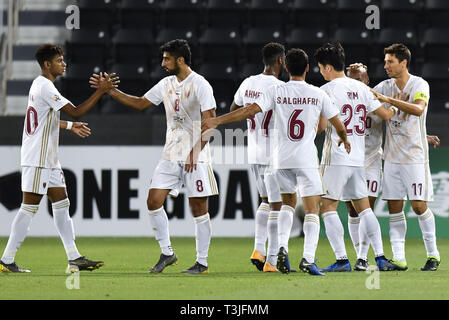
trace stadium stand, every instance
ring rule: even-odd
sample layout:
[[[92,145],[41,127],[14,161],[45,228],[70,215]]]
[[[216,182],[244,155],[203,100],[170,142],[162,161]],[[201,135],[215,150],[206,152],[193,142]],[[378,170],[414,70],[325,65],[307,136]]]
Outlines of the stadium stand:
[[[222,103],[231,104],[234,90],[247,75],[262,71],[261,58],[261,47],[269,41],[276,41],[285,44],[287,48],[302,47],[312,60],[308,81],[319,86],[323,81],[313,60],[314,50],[327,41],[341,41],[346,50],[347,63],[361,62],[369,66],[373,81],[383,80],[386,76],[383,70],[383,48],[394,42],[404,42],[413,52],[412,69],[418,75],[425,70],[429,73],[428,63],[433,62],[443,64],[447,62],[449,54],[449,46],[447,22],[449,18],[449,0],[228,0],[79,0],[75,2],[63,0],[26,0],[20,14],[20,27],[14,49],[13,75],[8,79],[8,113],[21,115],[31,81],[40,70],[34,59],[34,53],[38,45],[48,41],[66,45],[68,69],[67,74],[57,85],[64,89],[76,85],[82,77],[84,82],[79,89],[67,89],[67,97],[74,101],[88,96],[91,91],[87,83],[92,66],[105,70],[121,69],[122,87],[127,86],[126,82],[133,83],[136,94],[142,93],[167,74],[160,66],[160,55],[157,48],[164,43],[175,38],[186,38],[192,47],[193,69],[197,71],[204,70],[214,85],[214,91]],[[75,3],[79,6],[81,15],[81,29],[68,31],[65,27],[66,5]],[[431,78],[438,76],[430,74],[432,93],[432,111],[448,111],[443,90]],[[368,5],[379,6],[381,30],[367,30],[365,26],[367,15],[365,11]],[[438,81],[443,84],[449,77],[444,71]],[[115,112],[116,108],[107,107],[102,113]],[[72,69],[81,65],[89,65],[80,67],[75,78]],[[223,66],[232,68],[231,75],[224,72]],[[99,106],[106,105],[107,99],[103,99]],[[134,70],[144,70],[145,75],[138,73]],[[209,70],[220,65],[221,70]],[[84,78],[78,73],[85,71]]]

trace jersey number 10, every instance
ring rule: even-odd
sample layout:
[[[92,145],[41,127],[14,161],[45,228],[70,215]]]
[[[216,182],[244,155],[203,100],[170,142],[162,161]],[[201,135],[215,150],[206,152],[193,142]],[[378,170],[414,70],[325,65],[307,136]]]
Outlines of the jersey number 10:
[[[26,132],[28,136],[32,136],[35,132],[38,126],[38,118],[37,111],[31,106],[27,109],[26,118]]]

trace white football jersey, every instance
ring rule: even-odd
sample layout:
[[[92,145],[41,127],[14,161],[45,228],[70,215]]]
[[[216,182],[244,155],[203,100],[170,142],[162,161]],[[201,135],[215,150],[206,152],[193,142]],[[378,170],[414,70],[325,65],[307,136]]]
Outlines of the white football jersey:
[[[248,120],[248,163],[253,164],[270,165],[270,151],[271,145],[270,140],[272,136],[270,133],[274,127],[274,121],[273,110],[257,114]],[[283,83],[274,76],[270,75],[259,74],[245,79],[240,86],[234,97],[234,102],[240,106],[248,106],[260,100],[270,86]]]
[[[318,154],[314,141],[316,136],[320,115],[322,114],[328,119],[332,118],[338,114],[338,111],[324,91],[319,88],[309,84],[304,81],[290,81],[286,83],[275,85],[269,88],[265,96],[257,103],[264,113],[274,109],[275,117],[274,132],[273,165],[275,169],[312,168],[319,168]]]
[[[373,163],[382,157],[383,129],[382,125],[383,119],[373,113],[369,113],[367,117],[366,122],[365,145],[365,167],[370,167]]]
[[[334,127],[329,122],[326,131],[326,135],[321,163],[325,165],[334,165],[357,166],[363,167],[365,164],[365,143],[366,121],[368,114],[379,108],[381,104],[374,96],[371,92],[369,87],[359,81],[345,77],[343,78],[337,78],[329,82],[321,87],[329,96],[339,111],[339,115],[341,120],[346,127],[348,140],[351,144],[351,151],[348,155],[343,145],[338,146],[339,137]]]
[[[159,105],[163,101],[167,119],[166,141],[162,157],[166,160],[185,162],[193,147],[201,139],[201,128],[202,112],[216,108],[216,103],[213,93],[213,89],[206,79],[193,71],[180,83],[176,76],[167,76],[146,93],[144,97],[155,105]],[[210,162],[210,154],[209,143],[207,143],[202,150],[198,159],[199,162]]]
[[[25,118],[23,133],[21,152],[21,166],[25,166],[45,168],[61,168],[58,158],[59,132],[60,126],[60,109],[70,102],[59,93],[52,81],[43,76],[38,76],[33,82],[29,91],[28,106]]]
[[[428,151],[428,146],[426,128],[426,118],[430,96],[430,91],[428,83],[420,77],[412,75],[402,91],[397,87],[394,79],[389,79],[382,82],[373,89],[387,96],[412,103],[419,99],[427,102],[427,106],[420,117],[406,113],[399,110],[386,124],[386,138],[384,150],[384,160],[394,163],[410,164],[425,163],[429,160]]]

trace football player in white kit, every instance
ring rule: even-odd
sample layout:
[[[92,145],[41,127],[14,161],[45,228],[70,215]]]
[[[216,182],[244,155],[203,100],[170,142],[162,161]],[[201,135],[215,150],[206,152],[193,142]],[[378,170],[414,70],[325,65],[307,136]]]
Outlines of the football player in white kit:
[[[368,86],[359,81],[346,77],[345,72],[345,55],[343,47],[339,43],[333,44],[329,43],[324,45],[316,51],[315,58],[318,63],[321,74],[328,83],[321,87],[329,96],[339,110],[340,116],[345,125],[352,148],[351,154],[345,153],[337,144],[339,138],[333,131],[331,126],[327,126],[321,164],[322,166],[324,182],[327,192],[322,198],[321,212],[325,226],[327,236],[337,259],[336,263],[322,270],[326,272],[333,272],[352,271],[346,252],[344,240],[344,229],[337,212],[339,201],[351,201],[360,219],[359,234],[365,232],[368,236],[373,247],[377,265],[381,271],[390,271],[393,267],[384,256],[380,225],[369,204],[365,174],[365,142],[366,118],[369,113],[373,113],[385,120],[391,119],[395,111],[384,107],[375,99]],[[326,123],[325,118],[319,127]],[[359,252],[357,252],[359,261]]]
[[[405,254],[406,221],[403,209],[405,196],[408,196],[413,210],[417,215],[427,253],[427,262],[420,270],[425,271],[436,271],[440,263],[440,256],[436,242],[435,218],[432,212],[427,206],[427,201],[433,201],[433,187],[429,164],[428,143],[426,128],[426,118],[430,96],[429,84],[423,78],[409,74],[408,69],[411,59],[411,52],[404,44],[394,44],[384,49],[385,59],[385,69],[390,79],[383,81],[374,88],[373,92],[381,103],[393,106],[399,110],[387,124],[384,157],[383,199],[387,201],[390,214],[390,238],[393,254],[393,263],[397,270],[408,270]]]
[[[116,100],[129,107],[139,110],[143,110],[153,105],[164,104],[167,120],[167,128],[166,141],[162,157],[154,171],[147,200],[150,221],[162,251],[158,263],[148,271],[152,273],[161,273],[165,267],[176,264],[178,259],[172,248],[170,239],[168,218],[163,205],[167,196],[172,189],[178,189],[181,183],[186,187],[190,206],[195,222],[196,248],[197,256],[195,264],[190,268],[181,272],[192,274],[205,274],[209,273],[207,260],[211,236],[211,225],[207,202],[208,196],[218,195],[218,188],[211,165],[209,145],[208,141],[201,141],[201,120],[215,117],[216,102],[214,97],[212,88],[206,79],[191,69],[191,53],[190,48],[186,40],[177,39],[164,44],[160,49],[163,56],[162,61],[162,66],[170,75],[164,78],[151,89],[142,97],[130,96],[118,90],[112,90],[109,94]]]
[[[203,132],[215,128],[219,125],[243,120],[251,117],[259,113],[274,110],[275,118],[275,142],[273,154],[273,162],[282,197],[282,207],[279,215],[285,215],[291,219],[285,221],[286,226],[285,230],[291,231],[294,210],[297,200],[297,188],[301,196],[306,214],[303,227],[304,233],[304,245],[303,256],[299,268],[303,271],[313,275],[325,275],[318,270],[315,261],[315,253],[318,242],[320,225],[318,214],[319,210],[319,202],[325,191],[319,169],[318,155],[314,140],[316,136],[320,115],[324,115],[336,129],[347,152],[351,152],[351,145],[346,136],[346,130],[339,118],[339,112],[324,91],[305,82],[306,73],[309,71],[308,56],[302,49],[291,49],[286,56],[286,68],[290,75],[290,82],[271,86],[261,100],[251,105],[214,119],[203,120],[202,128]],[[289,231],[279,236],[279,247],[277,269],[283,273],[289,273],[288,256],[288,249]]]
[[[372,211],[374,211],[375,203],[382,189],[382,160],[383,148],[382,150],[383,136],[382,119],[373,113],[369,113],[366,120],[365,145],[365,168],[368,192],[368,197]],[[367,255],[369,248],[369,239],[364,232],[359,239],[359,229],[360,219],[350,201],[346,203],[349,216],[348,219],[348,229],[356,252],[359,253],[360,260],[355,263],[354,270],[359,271],[365,271],[368,265],[367,260]],[[364,65],[360,63],[353,63],[347,69],[347,76],[368,85],[370,81],[368,73],[368,68]],[[433,145],[435,149],[439,147],[440,141],[438,136],[427,136],[428,143]]]
[[[31,272],[18,266],[14,260],[17,251],[27,235],[33,217],[37,212],[42,198],[46,193],[52,204],[54,223],[62,241],[69,261],[68,271],[73,272],[81,270],[94,270],[104,265],[103,261],[94,261],[87,259],[80,254],[75,243],[75,237],[72,219],[69,214],[69,200],[67,194],[64,176],[58,157],[59,133],[60,129],[72,130],[81,137],[87,137],[90,133],[90,129],[86,127],[87,123],[60,121],[60,111],[76,119],[80,118],[94,107],[103,94],[115,87],[119,80],[112,75],[103,78],[99,81],[98,88],[90,98],[77,107],[59,93],[54,84],[57,77],[63,75],[65,71],[64,52],[61,47],[46,43],[37,49],[35,56],[43,72],[32,83],[30,90],[24,125],[21,152],[22,182],[23,202],[12,223],[10,237],[0,261],[0,272]]]
[[[248,162],[254,175],[260,197],[262,202],[257,210],[255,218],[255,238],[254,249],[250,259],[260,272],[278,272],[276,268],[278,248],[278,218],[282,203],[279,186],[270,167],[272,131],[274,127],[274,120],[273,111],[271,110],[266,113],[259,113],[248,119]],[[285,47],[278,43],[268,43],[262,50],[264,69],[263,73],[246,78],[242,83],[236,93],[231,108],[231,112],[244,106],[248,106],[260,100],[270,86],[284,82],[277,80],[285,67]],[[265,248],[268,239],[268,249]]]

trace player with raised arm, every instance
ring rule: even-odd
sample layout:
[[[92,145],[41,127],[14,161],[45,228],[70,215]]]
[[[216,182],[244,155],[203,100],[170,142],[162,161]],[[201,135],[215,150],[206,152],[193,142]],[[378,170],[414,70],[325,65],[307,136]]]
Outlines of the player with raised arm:
[[[257,184],[257,188],[262,202],[257,210],[255,218],[255,238],[254,249],[250,259],[259,271],[270,272],[278,272],[276,268],[278,248],[278,218],[282,203],[279,186],[270,167],[271,157],[272,132],[274,125],[273,111],[271,110],[266,113],[259,113],[248,119],[248,161]],[[236,93],[231,108],[231,112],[244,106],[248,106],[260,100],[270,86],[284,82],[277,80],[285,67],[285,47],[278,43],[268,43],[262,50],[263,61],[265,67],[263,73],[246,78],[242,83]],[[268,239],[268,247],[266,251],[266,243]]]
[[[368,197],[371,208],[374,212],[375,203],[382,189],[382,157],[383,151],[382,147],[383,137],[383,131],[382,124],[383,120],[373,113],[369,113],[366,120],[365,145],[365,168],[368,192]],[[369,248],[369,239],[364,232],[359,239],[359,229],[360,219],[350,201],[346,202],[349,217],[348,220],[348,229],[356,252],[359,252],[360,257],[354,266],[354,270],[359,271],[366,271],[368,264],[367,259],[367,255]],[[364,65],[360,63],[353,63],[347,69],[347,76],[360,81],[368,85],[370,81],[368,73],[368,68]],[[432,144],[434,148],[438,148],[440,143],[439,137],[435,136],[427,136],[428,144]]]
[[[321,162],[324,182],[327,192],[322,198],[321,212],[326,230],[326,234],[337,259],[336,263],[322,270],[326,272],[333,272],[352,271],[346,252],[344,240],[344,229],[337,212],[339,201],[351,201],[360,219],[359,234],[365,232],[369,238],[374,250],[376,263],[380,271],[388,271],[393,267],[384,256],[380,225],[369,204],[367,192],[365,172],[365,142],[366,120],[367,115],[372,112],[385,120],[391,119],[395,110],[385,108],[375,99],[368,86],[359,81],[346,77],[345,72],[345,55],[343,47],[339,44],[327,43],[316,51],[315,57],[323,77],[328,83],[321,87],[329,96],[339,110],[340,116],[346,127],[348,138],[352,147],[352,152],[348,154],[338,146],[339,137],[333,130],[331,126],[327,126],[322,158]],[[319,132],[325,127],[326,119],[321,120]]]
[[[19,210],[12,223],[10,237],[0,261],[0,272],[31,272],[16,265],[14,260],[17,251],[26,237],[33,217],[38,210],[42,198],[46,193],[52,204],[54,223],[62,241],[69,261],[67,270],[71,272],[82,270],[94,270],[104,265],[103,261],[94,261],[87,259],[80,254],[75,243],[75,237],[72,220],[69,214],[69,201],[63,172],[58,158],[59,130],[64,129],[70,130],[82,138],[89,136],[90,132],[87,123],[60,121],[60,111],[76,119],[81,117],[93,108],[103,94],[115,87],[119,81],[112,75],[105,78],[101,77],[97,89],[87,101],[76,107],[59,93],[54,85],[54,81],[65,72],[64,52],[61,47],[50,44],[45,44],[38,48],[35,56],[43,72],[32,83],[29,93],[28,106],[25,117],[21,151],[22,183],[23,201]]]
[[[413,210],[417,215],[427,253],[427,260],[421,271],[436,271],[440,263],[440,256],[436,242],[436,232],[434,215],[427,205],[427,201],[433,201],[433,187],[429,164],[428,141],[426,130],[426,118],[430,96],[429,85],[423,78],[410,74],[408,70],[411,60],[410,50],[404,44],[394,44],[384,49],[385,59],[385,69],[390,79],[384,81],[377,85],[372,91],[380,102],[393,106],[398,109],[394,117],[387,123],[384,156],[383,199],[387,200],[390,216],[390,241],[392,246],[393,256],[392,262],[397,270],[408,270],[405,254],[405,238],[407,225],[403,210],[405,197],[408,196]]]
[[[324,115],[335,128],[341,139],[340,143],[344,144],[346,152],[350,153],[351,147],[346,135],[346,130],[338,115],[338,111],[324,91],[305,82],[306,73],[309,71],[308,56],[302,49],[291,49],[286,56],[286,68],[290,75],[290,81],[286,83],[275,85],[269,88],[260,101],[225,115],[212,119],[203,120],[202,129],[205,134],[220,125],[239,121],[249,118],[259,113],[274,110],[275,120],[274,130],[275,140],[273,155],[273,165],[276,170],[276,176],[281,190],[282,204],[280,215],[293,216],[297,200],[297,188],[301,196],[306,214],[303,227],[304,233],[304,245],[303,256],[299,268],[303,271],[315,275],[323,275],[318,269],[315,263],[315,255],[318,242],[320,225],[318,213],[320,198],[325,192],[320,173],[317,151],[314,141],[320,115]],[[277,269],[283,273],[289,273],[288,256],[288,242],[293,218],[287,221],[287,234],[279,237],[279,247]]]
[[[197,259],[194,265],[182,273],[197,274],[209,274],[207,259],[211,237],[211,225],[207,202],[208,196],[218,195],[218,189],[211,165],[209,142],[201,140],[201,120],[215,117],[216,102],[214,98],[212,88],[205,78],[191,70],[191,52],[187,41],[178,39],[169,42],[161,46],[160,50],[163,56],[162,61],[162,66],[170,75],[164,78],[141,97],[128,95],[116,89],[109,92],[112,97],[124,105],[139,110],[143,110],[153,105],[164,104],[167,120],[167,127],[166,140],[162,158],[155,169],[150,184],[147,202],[151,224],[162,252],[158,262],[148,272],[153,273],[161,273],[166,266],[177,264],[178,258],[172,248],[170,239],[168,218],[163,205],[167,196],[172,189],[178,189],[181,183],[185,185],[190,206],[195,222],[195,228]],[[91,80],[92,85],[96,88],[98,75],[94,75]]]

